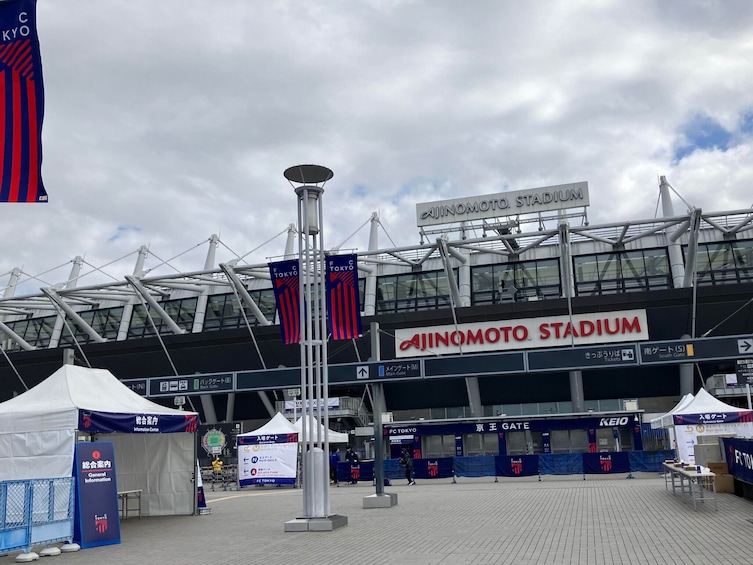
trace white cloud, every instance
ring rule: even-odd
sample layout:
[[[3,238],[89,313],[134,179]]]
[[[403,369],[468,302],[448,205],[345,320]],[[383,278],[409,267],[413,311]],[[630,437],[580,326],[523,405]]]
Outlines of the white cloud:
[[[336,175],[325,188],[326,244],[339,245],[376,211],[397,246],[418,243],[415,202],[587,180],[591,184],[591,223],[654,216],[659,175],[665,175],[683,197],[708,211],[749,206],[752,169],[748,139],[727,151],[701,151],[673,164],[673,152],[684,123],[694,114],[708,115],[731,131],[753,105],[752,39],[753,8],[746,2],[475,2],[471,4],[432,0],[322,3],[173,0],[149,1],[54,0],[37,5],[46,97],[43,177],[51,201],[45,205],[3,205],[0,274],[22,264],[26,272],[38,274],[82,254],[94,265],[103,265],[146,244],[162,258],[175,257],[217,232],[232,250],[243,255],[296,222],[295,195],[281,174],[290,165],[314,161],[332,168]],[[247,259],[258,263],[283,252],[284,236],[261,248]],[[183,270],[201,269],[205,250],[200,247],[174,261]],[[120,275],[132,272],[134,257],[109,268]],[[345,246],[367,245],[368,226]],[[115,238],[119,226],[139,226]]]

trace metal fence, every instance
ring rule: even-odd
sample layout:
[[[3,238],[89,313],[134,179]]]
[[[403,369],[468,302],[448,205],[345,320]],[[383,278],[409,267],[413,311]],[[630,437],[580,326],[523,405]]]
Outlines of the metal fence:
[[[0,482],[0,553],[21,549],[30,552],[32,547],[59,541],[71,541],[73,536],[74,502],[73,477]]]

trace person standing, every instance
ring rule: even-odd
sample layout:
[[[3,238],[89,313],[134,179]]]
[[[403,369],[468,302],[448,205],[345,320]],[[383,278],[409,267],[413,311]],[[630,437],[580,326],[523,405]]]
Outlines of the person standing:
[[[215,482],[223,482],[222,472],[223,462],[217,454],[212,462],[212,490],[214,491]]]
[[[329,464],[330,462],[330,479],[332,484],[339,486],[338,481],[337,473],[338,469],[338,464],[340,461],[340,457],[337,448],[333,446],[331,449]]]
[[[359,463],[359,457],[356,452],[352,450],[351,446],[347,446],[346,450],[345,459],[348,463],[355,464]],[[350,484],[357,484],[358,481],[354,479],[351,472],[351,479]]]
[[[412,458],[407,448],[403,448],[401,452],[401,456],[399,460],[399,464],[404,468],[405,472],[405,477],[408,481],[408,485],[416,485],[415,481],[413,477],[413,470],[414,470]]]

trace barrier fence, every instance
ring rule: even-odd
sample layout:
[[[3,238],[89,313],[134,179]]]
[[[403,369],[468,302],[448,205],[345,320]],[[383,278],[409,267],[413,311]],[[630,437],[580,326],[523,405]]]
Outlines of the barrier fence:
[[[21,549],[29,553],[32,547],[59,541],[71,541],[73,536],[74,500],[73,477],[0,482],[0,553]]]
[[[458,477],[512,477],[542,475],[602,474],[643,472],[662,472],[662,462],[675,456],[674,450],[606,452],[599,453],[549,454],[510,456],[475,456],[414,459],[414,478],[423,479]],[[342,462],[338,464],[338,482],[358,481],[372,481],[374,477],[374,461],[363,461],[358,463]],[[405,479],[405,471],[395,459],[384,460],[384,475],[386,479]]]

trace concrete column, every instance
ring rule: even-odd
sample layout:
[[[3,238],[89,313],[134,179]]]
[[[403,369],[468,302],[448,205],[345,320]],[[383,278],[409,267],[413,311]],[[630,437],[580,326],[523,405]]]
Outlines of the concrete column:
[[[570,392],[572,405],[572,411],[576,413],[585,411],[584,395],[582,377],[582,371],[579,370],[569,371]]]

